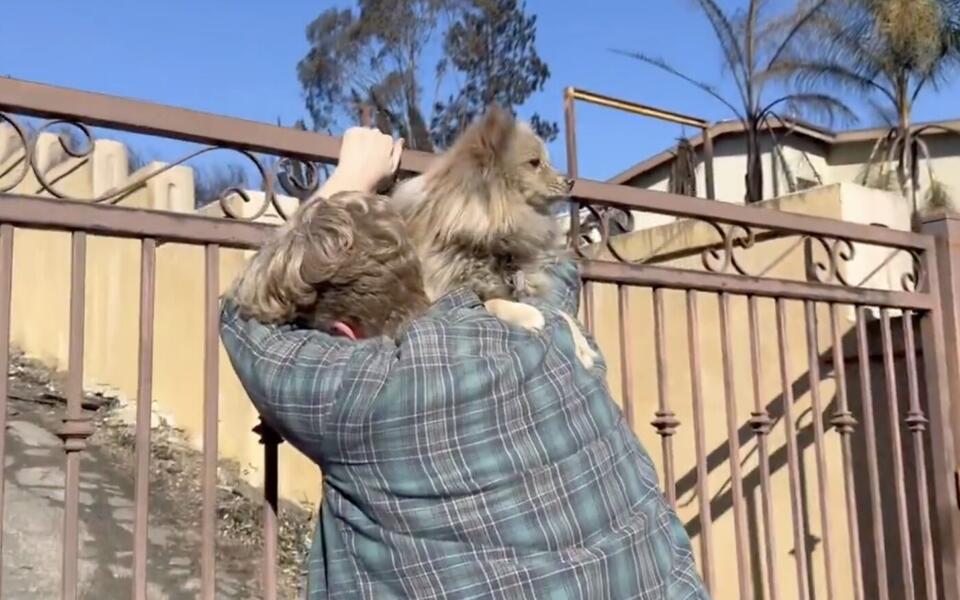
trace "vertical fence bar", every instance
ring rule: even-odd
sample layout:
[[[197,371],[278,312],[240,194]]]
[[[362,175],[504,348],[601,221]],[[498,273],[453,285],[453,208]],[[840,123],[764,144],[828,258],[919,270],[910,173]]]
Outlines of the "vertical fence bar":
[[[818,478],[818,495],[823,544],[824,565],[828,600],[835,597],[833,569],[833,555],[831,545],[831,533],[828,478],[824,444],[824,434],[823,410],[820,393],[820,377],[818,329],[815,302],[807,299],[804,303],[808,356],[808,371],[812,410],[814,435],[814,447]]]
[[[83,360],[86,250],[86,234],[82,232],[72,232],[69,340],[68,360],[69,368],[66,384],[66,411],[59,434],[66,456],[66,469],[62,579],[62,599],[67,600],[77,599],[79,540],[78,536],[79,506],[79,482],[80,452],[85,448],[86,440],[94,432],[89,419],[84,416],[82,407],[83,391]]]
[[[14,228],[8,224],[0,224],[0,465],[5,465],[5,450],[10,349],[10,330],[13,256]],[[0,475],[0,556],[2,556],[3,525],[4,513],[4,477]],[[2,596],[2,568],[0,568],[0,596]]]
[[[652,423],[661,439],[663,459],[665,495],[671,507],[676,509],[676,490],[673,448],[673,436],[680,423],[671,409],[669,403],[667,356],[666,352],[663,307],[663,288],[653,289],[653,302],[656,360],[658,384],[658,409]]]
[[[618,285],[619,338],[620,342],[622,396],[624,416],[631,429],[634,427],[633,414],[632,384],[633,351],[632,345],[628,329],[630,322],[629,287],[624,285]]]
[[[565,133],[566,154],[567,166],[567,174],[569,178],[574,179],[578,177],[576,130],[575,99],[573,88],[569,87],[564,90]]]
[[[254,428],[254,433],[259,434],[261,443],[264,447],[264,490],[263,523],[264,544],[263,549],[262,580],[263,596],[264,600],[277,600],[277,564],[278,550],[277,546],[278,524],[278,446],[283,440],[261,419],[260,423]]]
[[[867,312],[866,307],[858,306],[856,321],[859,367],[867,458],[867,472],[869,481],[871,504],[871,512],[879,598],[885,600],[889,597],[883,521],[875,422],[873,410],[873,398],[866,324]]]
[[[209,243],[205,248],[204,372],[203,474],[202,537],[201,564],[202,582],[202,597],[206,600],[214,600],[216,587],[215,570],[215,560],[217,529],[216,499],[217,485],[219,346],[218,327],[219,255],[219,245]]]
[[[134,566],[133,597],[138,600],[146,600],[147,580],[147,558],[149,495],[150,432],[152,400],[153,352],[155,290],[156,241],[147,237],[141,244],[139,331],[138,381],[136,428],[136,470],[134,548]]]
[[[576,131],[575,100],[572,88],[566,88],[564,92],[565,138],[567,169],[567,176],[572,179],[576,179],[578,175]],[[571,246],[575,249],[579,247],[580,203],[573,198],[570,202],[570,236]]]
[[[809,571],[807,561],[804,518],[801,499],[802,490],[799,471],[799,459],[795,426],[792,413],[794,401],[793,392],[789,374],[789,360],[787,330],[786,301],[782,298],[777,298],[776,303],[777,325],[779,352],[779,367],[782,386],[783,418],[785,430],[791,499],[791,507],[795,548],[794,551],[800,600],[809,600]]]
[[[933,549],[933,541],[929,508],[930,499],[926,473],[926,460],[923,436],[928,421],[920,404],[916,349],[913,326],[913,311],[905,311],[903,317],[904,352],[906,357],[909,401],[909,409],[905,422],[911,432],[914,461],[914,474],[916,479],[920,530],[923,553],[924,577],[926,597],[931,600],[937,599],[937,585]]]
[[[564,92],[565,134],[567,169],[567,176],[572,179],[578,179],[575,102],[574,88],[567,87]],[[595,284],[591,281],[584,281],[582,287],[582,305],[583,323],[587,332],[594,334],[594,325],[593,312],[594,308]],[[569,238],[571,246],[575,250],[579,248],[580,224],[580,210],[582,206],[580,202],[574,199],[570,203],[570,221]]]
[[[719,297],[720,330],[722,349],[722,361],[727,430],[733,504],[738,580],[740,598],[749,598],[753,596],[746,528],[745,502],[743,494],[742,476],[740,468],[740,450],[736,404],[736,390],[734,378],[733,355],[733,345],[730,321],[730,293],[721,293]]]
[[[748,309],[751,353],[751,363],[754,403],[754,410],[751,414],[750,425],[757,439],[761,487],[762,515],[765,538],[765,552],[770,600],[779,600],[779,584],[776,549],[776,540],[771,491],[770,457],[768,443],[768,435],[772,425],[772,421],[763,401],[761,382],[762,365],[760,347],[759,323],[756,297],[751,295],[748,299]]]
[[[584,315],[583,324],[588,333],[592,335],[595,333],[594,326],[594,313],[595,283],[591,281],[585,281],[583,285],[583,307]]]
[[[854,600],[863,600],[864,596],[858,518],[858,507],[856,497],[852,443],[851,437],[858,423],[849,409],[847,393],[844,351],[839,319],[839,307],[830,303],[830,318],[834,375],[835,379],[836,409],[830,423],[840,436],[842,450],[845,496],[847,515],[848,532]]]
[[[893,457],[893,474],[897,512],[897,520],[901,554],[900,558],[905,598],[911,600],[915,597],[915,593],[910,535],[907,508],[905,480],[900,429],[900,418],[894,360],[892,336],[889,310],[885,308],[881,310],[881,331],[884,369],[889,413],[889,431]]]
[[[693,408],[697,479],[697,491],[699,514],[701,526],[701,548],[703,579],[709,593],[713,594],[716,588],[712,562],[712,521],[706,452],[705,417],[704,418],[701,371],[699,321],[697,295],[695,290],[686,290],[689,356],[690,364]]]

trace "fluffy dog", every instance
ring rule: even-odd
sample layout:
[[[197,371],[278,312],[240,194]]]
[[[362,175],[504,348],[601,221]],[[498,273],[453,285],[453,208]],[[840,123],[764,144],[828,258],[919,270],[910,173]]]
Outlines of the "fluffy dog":
[[[542,314],[535,307],[514,301],[526,296],[544,296],[549,290],[550,281],[543,267],[559,258],[564,243],[552,208],[571,191],[572,181],[551,167],[545,145],[527,124],[516,121],[510,113],[494,107],[478,121],[468,128],[448,151],[424,174],[400,184],[391,196],[406,220],[409,234],[419,256],[424,276],[424,288],[431,302],[458,287],[467,287],[477,293],[490,311],[506,321],[531,329],[539,329],[544,323]],[[571,329],[581,361],[588,367],[592,365],[595,355],[571,317],[564,315]]]
[[[544,144],[526,124],[517,122],[505,110],[494,108],[469,128],[428,172],[399,186],[391,196],[408,224],[408,230],[422,262],[428,296],[434,300],[461,286],[468,286],[484,300],[495,298],[517,298],[523,295],[540,295],[548,284],[541,267],[557,257],[562,249],[562,240],[551,208],[569,192],[573,183],[550,165]]]

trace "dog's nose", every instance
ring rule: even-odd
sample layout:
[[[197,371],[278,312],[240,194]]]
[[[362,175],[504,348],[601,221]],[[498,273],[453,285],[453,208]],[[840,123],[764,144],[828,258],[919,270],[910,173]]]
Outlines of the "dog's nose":
[[[564,183],[566,191],[566,193],[570,193],[572,191],[574,183],[574,180],[568,177],[564,177]]]

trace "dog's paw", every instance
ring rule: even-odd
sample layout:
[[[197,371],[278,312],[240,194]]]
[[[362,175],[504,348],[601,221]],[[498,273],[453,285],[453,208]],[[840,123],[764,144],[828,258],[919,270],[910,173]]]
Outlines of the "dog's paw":
[[[484,306],[491,314],[508,323],[522,328],[527,330],[538,331],[542,329],[545,325],[545,320],[541,311],[533,306],[527,304],[501,299],[492,299],[484,302]]]
[[[590,345],[577,323],[570,316],[563,312],[559,313],[566,321],[571,333],[574,344],[575,354],[585,369],[591,369],[594,365],[599,355]]]

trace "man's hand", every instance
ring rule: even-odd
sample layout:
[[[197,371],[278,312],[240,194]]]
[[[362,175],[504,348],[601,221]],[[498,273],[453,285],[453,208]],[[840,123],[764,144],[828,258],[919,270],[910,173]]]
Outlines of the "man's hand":
[[[345,132],[342,138],[339,163],[331,176],[316,194],[326,198],[343,191],[374,192],[378,184],[397,170],[404,143],[403,138],[396,140],[374,128],[352,127]]]

